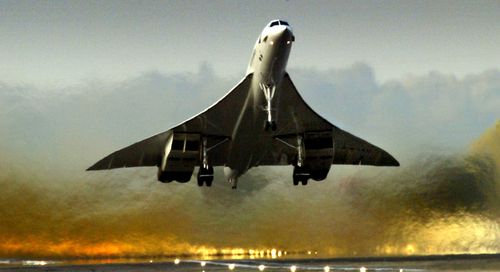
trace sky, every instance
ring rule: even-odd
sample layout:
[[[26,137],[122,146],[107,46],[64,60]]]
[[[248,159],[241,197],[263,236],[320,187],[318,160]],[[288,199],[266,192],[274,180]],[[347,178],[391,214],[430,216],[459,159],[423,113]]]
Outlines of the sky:
[[[101,78],[105,80],[122,80],[128,77],[153,70],[163,72],[191,72],[196,70],[200,63],[207,62],[213,66],[216,73],[222,76],[242,75],[249,59],[252,47],[262,28],[272,19],[279,18],[288,20],[294,29],[296,37],[288,67],[311,67],[320,69],[341,68],[357,62],[366,62],[374,68],[377,80],[383,81],[436,71],[461,77],[469,73],[498,68],[499,58],[500,30],[498,25],[499,1],[297,1],[208,1],[1,1],[0,6],[0,58],[2,62],[0,73],[3,82],[27,84],[64,85],[73,84],[92,78]]]
[[[0,1],[0,204],[0,257],[39,256],[125,256],[212,252],[221,248],[317,250],[330,256],[357,256],[500,252],[500,60],[499,1],[291,1],[150,1]],[[156,169],[150,168],[89,172],[83,170],[110,153],[180,123],[214,103],[243,77],[253,45],[261,29],[273,18],[288,19],[296,35],[288,65],[290,76],[307,103],[330,122],[384,149],[400,161],[401,168],[333,166],[326,181],[302,187],[291,186],[292,167],[257,167],[241,177],[238,190],[232,192],[219,169],[212,188],[198,188],[195,182],[163,184],[156,181]]]

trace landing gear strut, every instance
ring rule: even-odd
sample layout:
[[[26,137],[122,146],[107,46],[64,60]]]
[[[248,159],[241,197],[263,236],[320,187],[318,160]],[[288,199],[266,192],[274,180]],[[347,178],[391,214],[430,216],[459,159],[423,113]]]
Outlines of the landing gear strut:
[[[265,131],[267,131],[270,129],[274,132],[277,128],[276,122],[273,119],[272,112],[273,110],[271,106],[272,103],[271,103],[275,93],[276,86],[273,84],[265,84],[261,83],[260,86],[261,89],[264,93],[266,100],[267,103],[265,108],[263,109],[266,111],[267,115],[267,119],[264,126]]]
[[[297,153],[297,163],[295,167],[294,166],[293,177],[293,183],[296,187],[300,182],[303,185],[307,185],[310,174],[308,170],[304,166],[303,167],[305,154],[304,149],[303,138],[300,134],[297,137],[297,147],[296,145]]]
[[[201,165],[197,176],[198,186],[203,186],[205,183],[207,187],[211,187],[214,177],[214,172],[213,167],[208,165],[207,146],[207,138],[203,136],[202,143],[202,165]]]

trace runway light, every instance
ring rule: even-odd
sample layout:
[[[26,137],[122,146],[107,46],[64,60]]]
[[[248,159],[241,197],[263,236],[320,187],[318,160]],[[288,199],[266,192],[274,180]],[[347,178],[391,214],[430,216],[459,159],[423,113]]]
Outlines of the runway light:
[[[325,272],[329,272],[330,271],[330,267],[329,266],[325,266],[324,269]]]
[[[205,263],[207,262],[203,261],[199,263],[201,264],[200,265],[203,267],[207,264]]]
[[[366,272],[366,268],[365,267],[361,267],[360,270],[360,272]]]
[[[276,249],[272,249],[271,252],[271,256],[273,259],[277,257],[277,250]]]
[[[174,261],[174,264],[178,265],[180,262],[180,261],[177,257]]]
[[[295,265],[293,265],[290,267],[290,271],[292,272],[295,272],[297,268]]]
[[[235,264],[229,264],[228,267],[230,270],[234,270],[235,266]]]
[[[264,271],[265,267],[265,266],[261,264],[261,265],[258,266],[259,271]]]

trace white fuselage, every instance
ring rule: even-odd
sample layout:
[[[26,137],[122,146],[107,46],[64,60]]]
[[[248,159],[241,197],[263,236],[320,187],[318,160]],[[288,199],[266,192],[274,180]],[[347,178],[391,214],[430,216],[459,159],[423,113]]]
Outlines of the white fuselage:
[[[264,129],[265,121],[274,122],[279,128],[279,116],[276,116],[274,109],[279,106],[281,94],[281,82],[283,78],[294,38],[292,30],[288,25],[280,24],[272,26],[266,26],[258,38],[253,50],[247,71],[247,75],[253,73],[252,83],[242,109],[235,109],[239,117],[236,125],[233,130],[230,151],[224,172],[228,181],[235,183],[237,178],[252,167],[256,166],[270,148],[272,141],[272,132]]]

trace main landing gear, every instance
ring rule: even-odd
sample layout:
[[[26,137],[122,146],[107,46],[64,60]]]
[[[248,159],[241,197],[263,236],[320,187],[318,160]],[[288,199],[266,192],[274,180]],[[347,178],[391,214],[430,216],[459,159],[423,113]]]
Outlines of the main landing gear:
[[[267,115],[267,120],[265,121],[264,128],[265,132],[270,130],[275,131],[277,128],[276,122],[273,119],[272,112],[273,110],[271,106],[272,104],[272,100],[274,96],[276,88],[277,87],[273,84],[265,84],[261,83],[260,86],[261,89],[264,93],[266,100],[266,105],[264,109],[266,111]]]
[[[295,168],[294,166],[293,177],[293,185],[296,186],[300,183],[303,185],[307,185],[308,184],[308,180],[310,177],[310,175],[308,171],[303,167],[296,166]]]
[[[202,164],[199,169],[197,177],[198,186],[202,186],[205,185],[209,188],[211,186],[214,179],[214,171],[213,167],[208,165],[207,146],[207,138],[203,136],[202,143]]]
[[[202,166],[199,170],[198,173],[197,177],[198,185],[200,187],[205,185],[208,187],[210,187],[211,186],[214,179],[214,170],[212,166],[209,166],[206,168]]]

